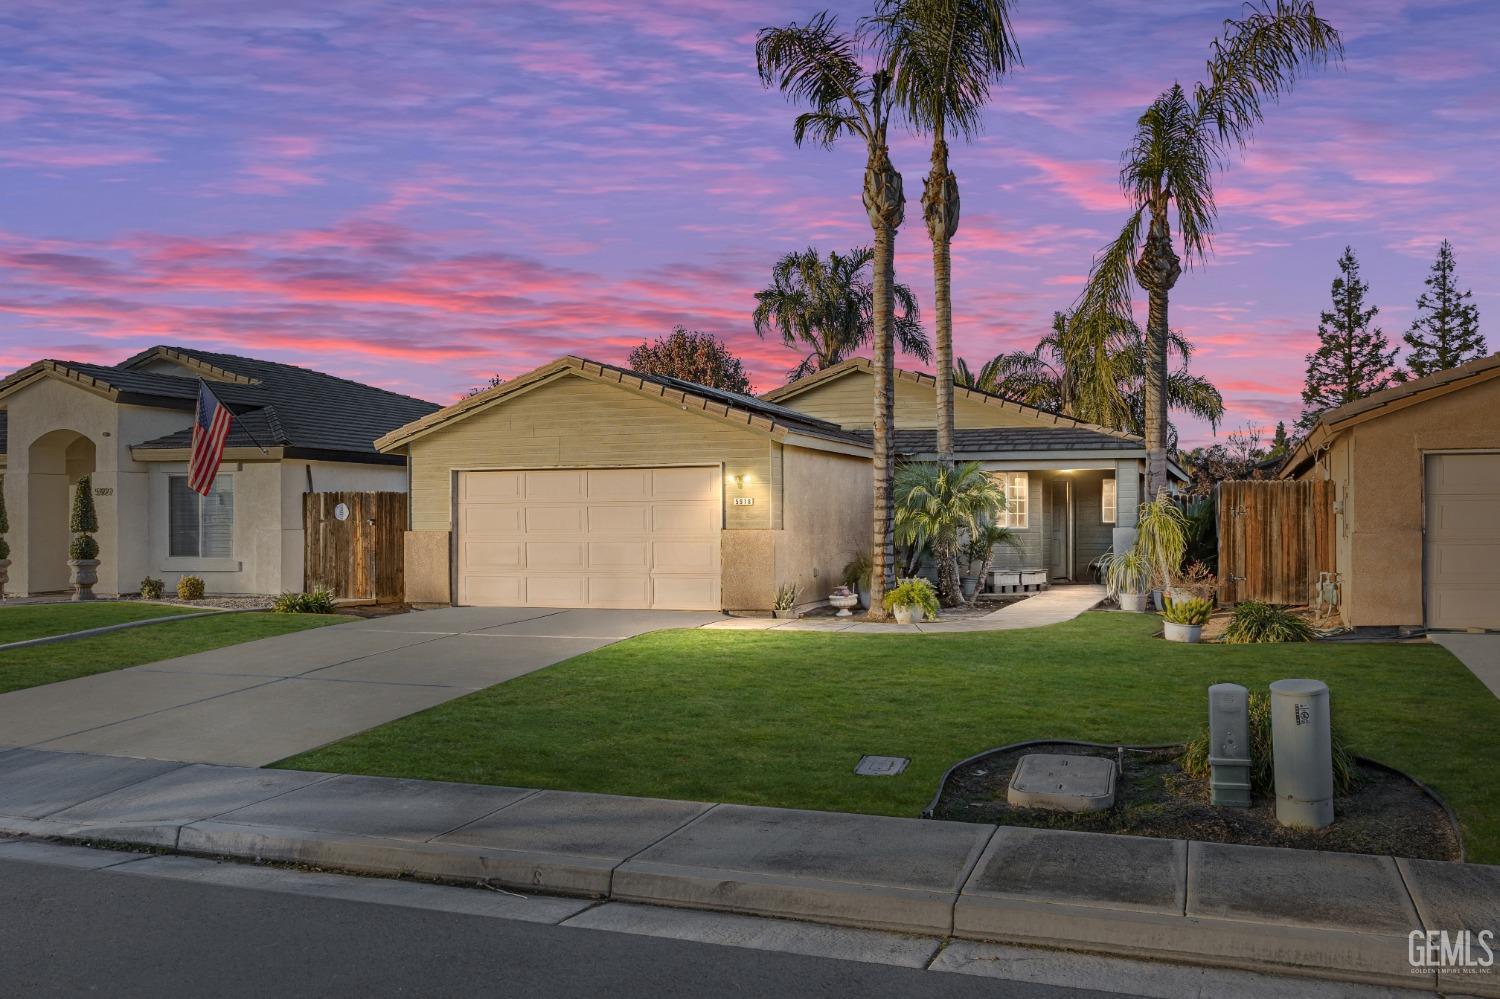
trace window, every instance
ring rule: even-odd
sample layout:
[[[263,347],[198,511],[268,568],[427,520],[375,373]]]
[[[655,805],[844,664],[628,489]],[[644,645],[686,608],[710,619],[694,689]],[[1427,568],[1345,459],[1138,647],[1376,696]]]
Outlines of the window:
[[[1117,480],[1113,478],[1105,478],[1102,482],[1101,505],[1101,519],[1103,523],[1114,524],[1117,520]]]
[[[1001,524],[1011,528],[1024,529],[1028,527],[1029,489],[1029,475],[1025,472],[1002,472],[993,474],[996,480],[1003,490],[1006,498],[1006,509],[1001,515]]]
[[[201,497],[189,488],[187,476],[171,476],[168,480],[169,542],[168,555],[174,558],[230,558],[233,552],[234,499],[232,474],[218,474],[210,495]]]

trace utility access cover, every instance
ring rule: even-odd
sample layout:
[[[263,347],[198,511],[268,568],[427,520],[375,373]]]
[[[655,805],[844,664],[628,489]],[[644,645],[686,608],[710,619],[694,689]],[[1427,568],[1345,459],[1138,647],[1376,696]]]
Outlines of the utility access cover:
[[[1021,757],[1012,776],[1007,793],[1007,802],[1014,806],[1074,812],[1098,811],[1110,808],[1115,801],[1116,766],[1114,761],[1105,757],[1076,756],[1056,754],[1029,754]]]
[[[854,771],[856,775],[867,776],[893,776],[902,773],[909,763],[909,758],[890,756],[878,756],[866,755],[861,758]]]

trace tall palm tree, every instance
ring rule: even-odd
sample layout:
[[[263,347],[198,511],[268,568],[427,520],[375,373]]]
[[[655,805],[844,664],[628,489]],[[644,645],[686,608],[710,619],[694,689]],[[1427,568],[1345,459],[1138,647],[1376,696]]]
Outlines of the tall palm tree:
[[[753,314],[754,330],[763,338],[770,332],[778,333],[787,347],[808,352],[788,376],[789,382],[837,364],[871,341],[874,316],[874,294],[869,272],[874,253],[871,247],[858,247],[848,253],[830,252],[825,260],[814,247],[785,254],[773,265],[771,285],[756,294],[757,305]],[[921,323],[917,298],[908,286],[896,282],[891,289],[896,308],[893,318],[895,340],[899,349],[924,361],[931,360],[931,347]]]
[[[1243,18],[1226,20],[1222,35],[1212,43],[1204,81],[1193,85],[1191,96],[1178,82],[1159,96],[1138,119],[1135,139],[1122,156],[1121,183],[1133,208],[1120,234],[1095,260],[1077,310],[1086,316],[1131,314],[1131,288],[1137,284],[1149,298],[1144,386],[1144,431],[1148,453],[1147,496],[1154,496],[1167,485],[1168,306],[1170,293],[1182,271],[1182,260],[1176,252],[1171,221],[1175,213],[1178,237],[1189,265],[1207,258],[1217,221],[1212,180],[1214,172],[1227,166],[1234,151],[1245,147],[1264,116],[1264,103],[1277,101],[1308,68],[1343,59],[1339,31],[1318,15],[1312,0],[1255,0]]]
[[[894,555],[891,486],[894,473],[892,438],[894,419],[894,239],[906,209],[902,179],[890,160],[887,138],[892,109],[890,73],[883,68],[867,74],[859,61],[864,47],[861,37],[839,33],[835,18],[823,11],[804,24],[762,29],[756,38],[757,69],[764,85],[776,87],[788,100],[809,107],[795,118],[793,140],[800,146],[808,137],[828,148],[845,134],[862,140],[867,151],[862,197],[873,232],[873,305],[872,344],[874,357],[873,500],[871,616],[884,617],[883,592],[893,576]]]
[[[970,140],[982,125],[981,112],[988,99],[990,85],[1021,59],[1010,25],[1009,0],[878,0],[877,12],[870,22],[878,35],[884,63],[892,74],[895,98],[913,130],[932,135],[931,164],[924,185],[922,200],[924,218],[932,244],[935,298],[936,370],[947,373],[953,366],[951,279],[951,242],[959,225],[960,205],[957,177],[949,167],[948,134]],[[940,464],[953,465],[954,400],[952,380],[937,378],[936,448]]]
[[[953,370],[953,381],[955,386],[993,394],[999,394],[998,364],[999,358],[994,358],[980,365],[977,369],[971,368],[967,361],[960,357],[955,360]]]

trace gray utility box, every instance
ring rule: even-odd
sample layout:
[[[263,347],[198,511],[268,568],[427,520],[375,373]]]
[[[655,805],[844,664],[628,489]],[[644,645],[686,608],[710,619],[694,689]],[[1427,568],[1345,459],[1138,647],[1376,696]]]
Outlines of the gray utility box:
[[[1250,770],[1251,766],[1247,689],[1237,684],[1221,683],[1209,687],[1209,762],[1211,766],[1211,801],[1215,806],[1248,807],[1251,802]]]
[[[1328,688],[1320,681],[1305,679],[1289,679],[1273,682],[1270,687],[1277,818],[1282,825],[1304,828],[1323,828],[1334,820],[1331,733]]]

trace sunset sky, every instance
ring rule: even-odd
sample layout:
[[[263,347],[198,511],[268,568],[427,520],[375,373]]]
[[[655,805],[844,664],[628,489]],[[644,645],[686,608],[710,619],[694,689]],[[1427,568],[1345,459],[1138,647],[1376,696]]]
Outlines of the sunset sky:
[[[151,343],[175,343],[295,362],[446,403],[495,372],[508,378],[566,352],[621,363],[631,346],[680,324],[724,335],[768,390],[798,358],[752,332],[749,315],[774,259],[792,248],[846,249],[870,239],[858,194],[864,156],[856,146],[796,149],[791,140],[792,109],[757,82],[752,52],[756,28],[810,16],[817,4],[731,0],[564,0],[560,2],[100,2],[9,0],[0,8],[0,365],[9,371],[42,357],[114,362]],[[1214,258],[1179,281],[1172,319],[1200,348],[1193,364],[1225,392],[1229,427],[1295,419],[1306,354],[1343,245],[1353,244],[1391,339],[1405,331],[1439,240],[1453,240],[1461,285],[1473,288],[1492,351],[1500,346],[1500,2],[1318,0],[1347,41],[1347,65],[1302,82],[1218,185],[1222,225]],[[996,91],[983,137],[953,151],[965,209],[954,249],[956,350],[971,361],[1030,345],[1078,292],[1091,256],[1124,221],[1117,162],[1139,110],[1174,80],[1192,83],[1233,0],[1020,0],[1014,16],[1026,65]],[[925,140],[903,134],[892,152],[912,200],[898,240],[897,278],[914,286],[930,314],[930,252],[916,202],[926,164]],[[1208,427],[1188,423],[1184,443],[1207,441]],[[867,6],[832,6],[850,26]]]

